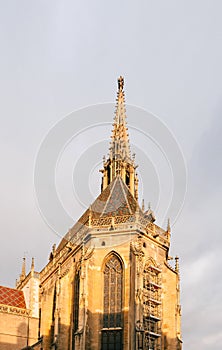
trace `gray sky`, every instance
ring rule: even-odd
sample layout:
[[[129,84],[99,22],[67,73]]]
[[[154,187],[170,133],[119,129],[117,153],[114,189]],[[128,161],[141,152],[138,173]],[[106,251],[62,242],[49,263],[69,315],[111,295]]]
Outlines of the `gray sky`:
[[[0,132],[1,174],[0,188],[1,198],[1,265],[0,284],[12,286],[20,271],[22,257],[25,253],[29,264],[33,255],[36,259],[36,268],[41,269],[47,261],[52,244],[60,240],[48,227],[39,212],[34,193],[33,178],[35,159],[42,140],[51,128],[66,115],[74,110],[97,103],[114,102],[116,91],[116,79],[121,73],[126,78],[126,103],[141,107],[156,114],[175,136],[185,157],[188,171],[188,191],[183,211],[173,228],[172,237],[172,254],[179,254],[181,264],[184,350],[220,350],[222,340],[222,305],[221,298],[222,280],[219,272],[222,265],[221,244],[221,212],[222,177],[221,150],[222,75],[221,22],[222,4],[220,0],[154,1],[83,1],[79,2],[54,0],[50,1],[7,0],[1,1],[0,22],[0,62],[1,78],[0,82],[1,96],[0,110],[1,124]],[[58,167],[58,189],[68,211],[73,212],[73,218],[77,219],[83,210],[63,184],[66,174]],[[70,146],[60,163],[68,165],[75,148]],[[87,138],[77,140],[77,149],[83,149],[84,142],[94,143]],[[107,153],[107,149],[101,149],[101,157]],[[99,193],[99,188],[91,190],[95,195]],[[132,118],[128,124],[136,122]],[[110,125],[106,133],[110,135]],[[132,131],[131,140],[135,139]],[[146,194],[146,202],[150,200]]]

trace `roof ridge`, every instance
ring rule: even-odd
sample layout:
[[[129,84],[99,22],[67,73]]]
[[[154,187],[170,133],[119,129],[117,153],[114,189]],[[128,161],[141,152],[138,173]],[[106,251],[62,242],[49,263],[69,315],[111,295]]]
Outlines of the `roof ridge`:
[[[124,196],[128,206],[130,213],[131,215],[132,213],[132,212],[128,199],[124,190],[123,181],[120,181],[120,183],[122,190]],[[130,194],[131,194],[131,193],[126,185],[125,185],[127,190],[128,190]]]
[[[111,187],[109,196],[108,197],[106,203],[102,212],[100,215],[100,218],[106,211],[106,209],[109,202],[110,197],[111,198],[115,185],[116,181],[117,181],[118,177],[116,177],[113,182],[114,183],[110,183],[113,185],[109,187]],[[96,198],[95,202],[97,200]]]

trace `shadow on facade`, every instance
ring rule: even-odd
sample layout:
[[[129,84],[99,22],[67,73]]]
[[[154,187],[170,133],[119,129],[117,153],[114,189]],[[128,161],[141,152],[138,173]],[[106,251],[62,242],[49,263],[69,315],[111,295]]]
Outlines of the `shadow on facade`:
[[[16,350],[21,349],[27,346],[27,339],[28,333],[27,322],[21,322],[14,333],[15,334],[2,334],[2,338],[5,337],[13,339],[10,341],[12,342],[2,341],[0,343],[0,349],[3,350]]]
[[[125,350],[123,349],[132,350],[182,350],[182,342],[178,339],[172,339],[161,333],[161,341],[151,344],[146,344],[143,331],[136,331],[134,324],[126,312],[122,314],[122,327],[112,327],[108,328],[103,326],[104,319],[108,315],[102,315],[99,313],[91,313],[89,310],[86,314],[86,327],[77,329],[76,331],[69,326],[62,324],[58,322],[57,333],[56,335],[55,328],[53,325],[48,334],[43,334],[39,341],[31,346],[28,347],[20,346],[18,341],[17,345],[12,346],[8,343],[8,347],[2,347],[0,342],[0,349],[5,350],[26,350],[30,349],[41,350],[65,350],[63,349],[72,350],[78,350],[82,349],[87,350]],[[115,319],[117,315],[113,314],[109,314],[110,318]]]

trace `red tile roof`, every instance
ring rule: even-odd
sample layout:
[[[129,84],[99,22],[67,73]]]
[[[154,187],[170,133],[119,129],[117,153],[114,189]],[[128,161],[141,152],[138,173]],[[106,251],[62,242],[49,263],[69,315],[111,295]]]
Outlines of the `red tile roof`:
[[[12,306],[25,309],[26,307],[23,291],[22,291],[15,289],[2,286],[0,286],[0,304],[9,305],[7,306]]]

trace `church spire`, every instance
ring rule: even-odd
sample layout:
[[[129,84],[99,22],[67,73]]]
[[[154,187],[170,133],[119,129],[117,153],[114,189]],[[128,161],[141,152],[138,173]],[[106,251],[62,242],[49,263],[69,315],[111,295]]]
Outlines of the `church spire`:
[[[117,101],[114,120],[108,159],[103,159],[103,164],[104,168],[100,171],[103,173],[102,184],[102,191],[113,181],[116,176],[120,176],[129,188],[129,189],[137,201],[138,199],[138,177],[136,171],[136,166],[134,162],[134,157],[131,158],[129,139],[128,130],[126,121],[125,95],[123,90],[124,86],[124,79],[121,75],[118,79]]]
[[[110,148],[110,159],[115,159],[130,160],[130,150],[128,130],[126,126],[126,117],[125,100],[125,96],[123,88],[124,86],[124,80],[121,75],[118,79],[118,84],[117,101],[115,114],[113,127],[112,134],[111,139],[112,137]]]

